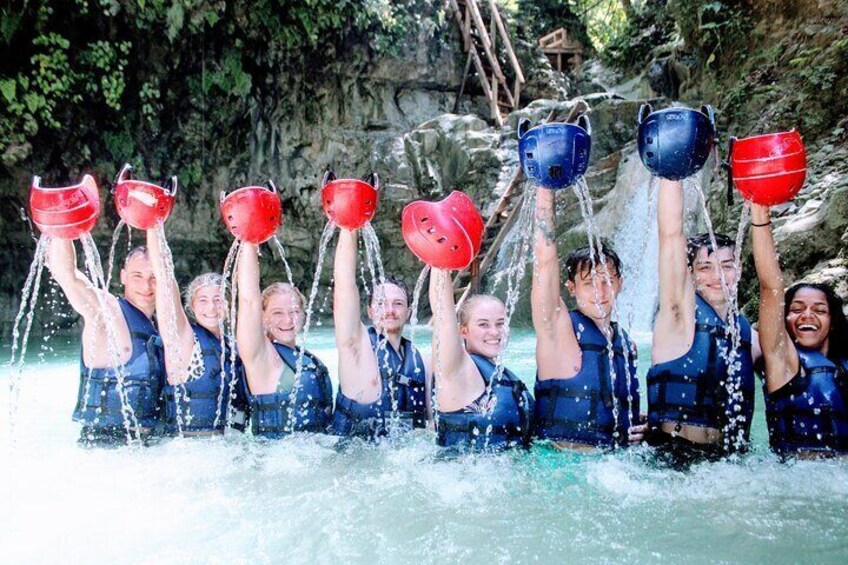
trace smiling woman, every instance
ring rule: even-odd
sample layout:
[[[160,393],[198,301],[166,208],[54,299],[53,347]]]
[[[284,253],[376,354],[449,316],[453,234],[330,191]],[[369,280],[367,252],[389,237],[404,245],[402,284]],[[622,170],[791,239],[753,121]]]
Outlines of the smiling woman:
[[[250,396],[251,428],[254,435],[268,439],[279,439],[295,431],[325,432],[332,412],[332,388],[327,369],[319,359],[296,343],[298,334],[304,326],[304,297],[293,285],[279,282],[273,283],[260,293],[258,245],[242,241],[238,259],[238,315],[236,336],[241,360],[239,371],[244,377]]]
[[[456,316],[455,311],[454,293],[449,271],[433,267],[430,286],[430,299],[433,309],[433,353],[435,368],[436,395],[439,401],[437,424],[437,442],[440,446],[463,450],[496,450],[529,445],[532,431],[531,420],[535,401],[521,380],[497,360],[506,346],[506,317],[504,304],[494,296],[481,294],[467,297]]]
[[[146,231],[150,260],[157,277],[155,288],[156,309],[160,334],[153,342],[151,350],[157,352],[158,362],[164,361],[166,380],[163,387],[165,432],[172,435],[208,436],[222,434],[227,426],[243,427],[245,402],[244,397],[234,394],[241,389],[232,365],[231,339],[224,335],[225,312],[223,296],[226,285],[222,275],[215,273],[206,273],[195,278],[189,285],[185,293],[186,309],[184,310],[177,281],[174,275],[163,225],[158,224]]]
[[[848,453],[848,351],[848,327],[841,300],[828,285],[798,282],[784,293],[783,279],[770,226],[769,207],[752,203],[753,253],[761,290],[760,313],[760,339],[765,363],[766,383],[766,414],[772,448],[784,455],[816,456]]]

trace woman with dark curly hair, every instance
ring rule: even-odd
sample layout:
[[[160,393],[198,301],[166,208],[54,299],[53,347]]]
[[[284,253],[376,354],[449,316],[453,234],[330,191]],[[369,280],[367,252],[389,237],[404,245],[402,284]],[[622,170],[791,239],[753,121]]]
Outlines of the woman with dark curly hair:
[[[814,456],[848,454],[848,327],[842,301],[828,285],[812,283],[796,283],[785,291],[770,224],[769,207],[752,204],[753,250],[757,274],[760,282],[759,335],[765,363],[765,390],[767,419],[772,449],[782,455]]]

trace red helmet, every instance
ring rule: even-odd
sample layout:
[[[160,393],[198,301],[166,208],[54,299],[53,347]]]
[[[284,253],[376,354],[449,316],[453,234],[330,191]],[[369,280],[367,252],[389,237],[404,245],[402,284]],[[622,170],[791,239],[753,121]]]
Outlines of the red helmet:
[[[152,229],[157,223],[166,221],[172,209],[178,185],[176,175],[170,178],[165,188],[146,182],[132,179],[131,174],[133,170],[129,164],[125,164],[116,179],[113,191],[117,212],[123,221],[133,228],[144,230]]]
[[[353,230],[358,229],[373,218],[377,206],[379,186],[379,179],[376,173],[372,173],[366,181],[354,179],[336,179],[334,173],[329,170],[325,173],[322,183],[322,204],[327,218],[346,230]]]
[[[806,156],[804,144],[796,129],[785,132],[755,136],[741,139],[731,138],[729,144],[730,178],[745,199],[764,205],[774,205],[789,201],[800,191],[806,176]]]
[[[91,231],[96,223],[100,210],[100,204],[98,188],[93,177],[86,174],[78,185],[66,187],[48,188],[40,186],[41,179],[37,175],[33,178],[30,194],[30,211],[33,221],[43,234],[67,240],[74,240]]]
[[[239,188],[228,195],[222,191],[220,197],[221,201],[220,206],[222,216],[225,224],[234,237],[242,241],[255,244],[264,243],[272,237],[281,224],[282,220],[281,204],[276,187],[269,179],[267,187],[252,186]]]
[[[410,249],[421,261],[435,268],[451,270],[461,270],[467,267],[480,251],[484,226],[482,217],[468,196],[458,191],[455,191],[439,202],[414,201],[405,207],[402,214],[402,231],[405,242]]]

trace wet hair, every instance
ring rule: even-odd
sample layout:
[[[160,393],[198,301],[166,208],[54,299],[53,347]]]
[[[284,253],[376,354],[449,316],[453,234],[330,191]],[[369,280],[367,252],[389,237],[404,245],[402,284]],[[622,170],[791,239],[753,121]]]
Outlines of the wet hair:
[[[141,245],[133,248],[129,251],[124,261],[123,266],[125,269],[128,264],[130,260],[136,257],[141,256],[146,258],[149,256],[148,249],[146,245]]]
[[[184,297],[185,309],[191,316],[195,316],[192,306],[193,299],[196,293],[201,287],[212,286],[224,287],[226,293],[227,286],[226,282],[221,274],[209,272],[199,275],[193,279],[184,292]]]
[[[792,285],[785,291],[784,318],[788,317],[790,306],[795,295],[801,289],[808,288],[820,291],[825,295],[831,319],[831,326],[828,336],[828,358],[837,363],[842,359],[848,358],[848,321],[843,309],[843,299],[838,296],[829,284],[801,282]]]
[[[384,284],[390,284],[396,286],[404,292],[407,301],[407,305],[410,305],[412,301],[411,293],[408,286],[401,277],[393,274],[386,274],[383,279],[382,282],[372,287],[369,298],[369,304],[371,304],[375,297],[375,287]]]
[[[704,232],[693,236],[687,239],[687,263],[690,268],[693,267],[695,259],[700,249],[706,247],[709,255],[716,251],[714,247],[709,233]],[[714,233],[715,241],[718,249],[725,248],[729,248],[735,251],[735,241],[728,236],[720,233]]]
[[[296,287],[288,283],[280,282],[276,282],[265,288],[262,293],[262,309],[264,310],[267,306],[267,304],[271,297],[278,294],[293,294],[298,298],[302,309],[306,311],[306,298]]]
[[[503,305],[503,302],[496,296],[489,294],[472,294],[463,301],[458,310],[457,315],[460,326],[467,326],[470,322],[470,317],[471,309],[477,304],[486,300],[493,300]]]
[[[621,261],[619,257],[612,247],[604,242],[602,252],[597,248],[593,250],[588,246],[581,247],[571,252],[566,260],[566,265],[567,279],[573,283],[579,273],[595,264],[608,263],[612,265],[617,273],[621,275]]]

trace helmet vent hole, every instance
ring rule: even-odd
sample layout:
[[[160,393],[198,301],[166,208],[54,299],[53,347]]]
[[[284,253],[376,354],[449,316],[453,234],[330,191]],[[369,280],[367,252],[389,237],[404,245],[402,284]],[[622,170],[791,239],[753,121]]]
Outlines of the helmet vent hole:
[[[648,158],[652,158],[654,157],[654,153],[649,151],[646,154]]]
[[[427,233],[431,233],[429,234],[435,233],[436,229],[435,227],[430,227],[427,231]]]
[[[437,242],[441,244],[448,240],[447,239],[445,236],[442,236],[437,239]]]
[[[557,180],[562,178],[563,169],[561,165],[554,165],[549,168],[549,175],[551,179]]]
[[[533,153],[531,152],[526,152],[526,158],[529,159],[533,159]]]
[[[646,143],[651,144],[653,143],[653,138],[651,137],[647,137],[646,139]]]
[[[459,246],[458,245],[454,245],[450,247],[450,249],[452,252],[456,252],[459,248]]]

